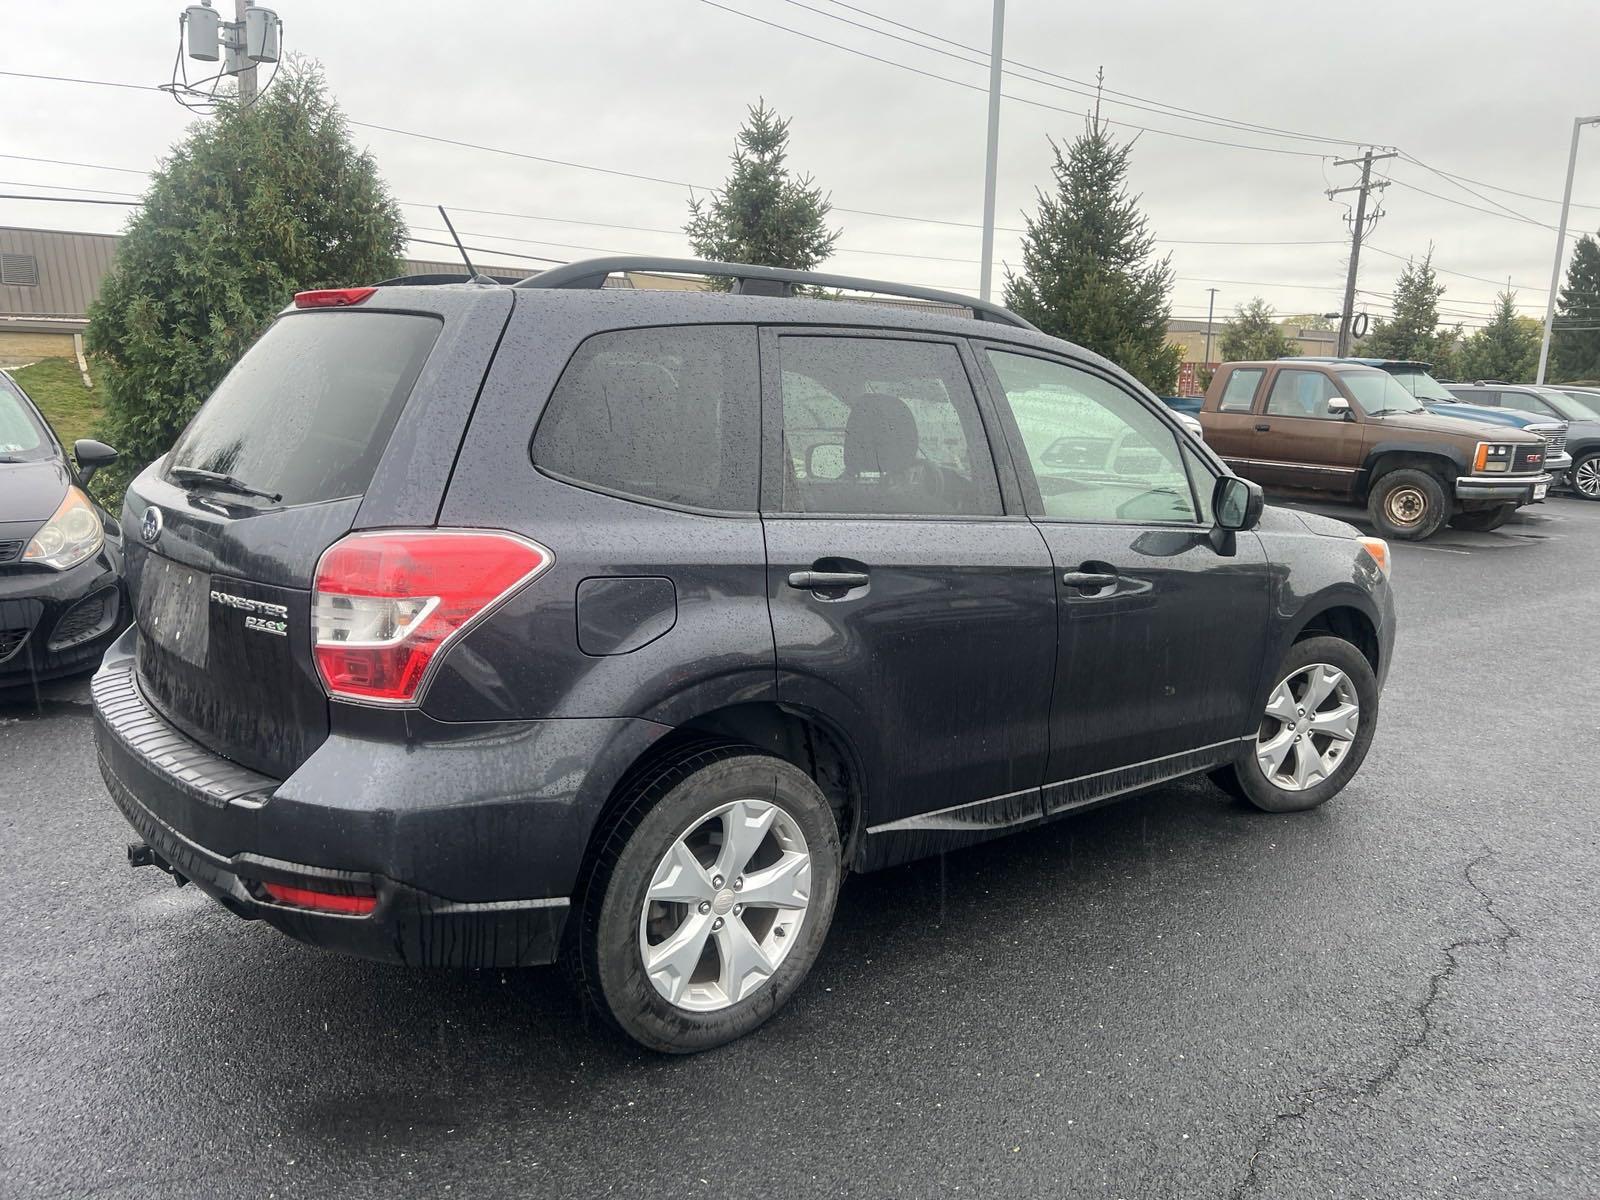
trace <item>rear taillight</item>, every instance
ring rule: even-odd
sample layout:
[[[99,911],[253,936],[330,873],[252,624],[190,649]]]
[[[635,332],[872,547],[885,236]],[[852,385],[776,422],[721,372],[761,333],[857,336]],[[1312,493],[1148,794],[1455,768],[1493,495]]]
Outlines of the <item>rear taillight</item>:
[[[329,696],[383,705],[407,705],[417,703],[432,664],[451,641],[510,594],[548,568],[554,560],[551,551],[527,539],[501,531],[425,530],[360,533],[348,536],[325,551],[316,570],[312,619],[315,661]]]
[[[312,308],[344,307],[360,304],[372,296],[377,289],[373,287],[358,287],[339,289],[325,289],[297,292],[294,297],[295,307],[303,309]]]

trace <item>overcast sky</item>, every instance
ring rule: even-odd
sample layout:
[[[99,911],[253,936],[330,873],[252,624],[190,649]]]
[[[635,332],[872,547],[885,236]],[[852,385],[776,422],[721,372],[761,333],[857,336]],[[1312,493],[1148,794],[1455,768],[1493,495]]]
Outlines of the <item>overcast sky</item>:
[[[1363,307],[1380,314],[1403,258],[1434,244],[1436,266],[1484,280],[1448,275],[1447,313],[1487,313],[1499,280],[1512,279],[1525,312],[1542,314],[1573,116],[1600,113],[1600,24],[1590,0],[1298,5],[1262,0],[1205,5],[1154,0],[1091,4],[1009,0],[1005,57],[1079,81],[1104,66],[1107,86],[1141,98],[1108,97],[1105,115],[1138,126],[1131,181],[1176,268],[1175,316],[1202,316],[1213,285],[1219,314],[1259,293],[1284,313],[1335,310],[1345,274],[1344,208],[1322,194],[1357,177],[1332,163],[1357,146],[1200,123],[1159,108],[1164,104],[1293,133],[1394,145],[1410,157],[1381,164],[1394,181],[1362,262]],[[843,234],[834,269],[966,291],[978,289],[987,68],[950,43],[986,47],[991,17],[981,0],[721,0],[596,0],[507,4],[277,0],[286,49],[318,58],[348,116],[357,121],[697,185],[720,183],[745,106],[760,95],[792,120],[791,161],[830,191]],[[547,220],[461,214],[472,244],[566,260],[602,251],[686,254],[682,234],[602,227],[585,221],[676,232],[685,220],[685,188],[353,128],[401,201],[513,212]],[[162,94],[0,76],[0,153],[147,170],[195,118]],[[0,69],[154,85],[170,78],[182,5],[174,0],[94,0],[47,6],[5,0]],[[1048,135],[1070,140],[1091,100],[1057,87],[1008,76],[1000,134],[999,225],[1016,228],[1049,176]],[[1,191],[58,187],[140,191],[138,175],[0,159]],[[0,224],[114,232],[126,215],[117,208],[0,199]],[[1574,229],[1600,227],[1600,126],[1586,132],[1574,194]],[[729,9],[958,82],[928,77],[741,17]],[[1000,232],[996,257],[1017,263],[1017,234]],[[419,205],[403,210],[415,227],[437,227],[437,216]],[[943,55],[844,23],[848,20],[940,48]],[[873,19],[870,12],[950,40],[944,43]],[[1208,144],[1191,138],[1238,142],[1297,155]],[[1462,186],[1427,167],[1479,180]],[[924,218],[898,221],[847,209]]]

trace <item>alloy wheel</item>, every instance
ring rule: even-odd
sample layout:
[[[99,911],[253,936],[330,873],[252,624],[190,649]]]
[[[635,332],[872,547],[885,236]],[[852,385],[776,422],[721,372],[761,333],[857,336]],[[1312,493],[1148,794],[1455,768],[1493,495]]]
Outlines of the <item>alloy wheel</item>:
[[[645,972],[655,990],[670,1003],[688,1011],[713,1012],[740,1002],[768,982],[795,945],[810,902],[812,856],[797,822],[778,805],[751,797],[724,805],[701,817],[675,840],[653,873],[639,918],[638,941]]]
[[[1583,460],[1577,467],[1572,478],[1573,487],[1587,498],[1600,499],[1600,456],[1592,456]]]
[[[1354,684],[1344,672],[1326,663],[1316,663],[1298,669],[1272,689],[1255,746],[1256,759],[1269,784],[1287,791],[1302,791],[1332,776],[1354,741],[1359,727],[1360,707]]]

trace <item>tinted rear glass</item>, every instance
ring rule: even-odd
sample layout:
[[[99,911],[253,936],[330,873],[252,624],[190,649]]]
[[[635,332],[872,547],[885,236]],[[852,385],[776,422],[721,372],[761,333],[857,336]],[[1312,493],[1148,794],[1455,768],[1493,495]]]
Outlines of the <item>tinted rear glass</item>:
[[[232,369],[180,438],[170,464],[229,474],[252,487],[281,494],[285,506],[364,494],[404,403],[443,325],[437,318],[416,315],[380,313],[310,313],[287,316],[275,323]]]
[[[639,328],[593,336],[580,346],[560,379],[539,424],[532,448],[538,468],[565,480],[631,498],[720,511],[755,511],[758,480],[759,402],[755,328],[735,326]]]

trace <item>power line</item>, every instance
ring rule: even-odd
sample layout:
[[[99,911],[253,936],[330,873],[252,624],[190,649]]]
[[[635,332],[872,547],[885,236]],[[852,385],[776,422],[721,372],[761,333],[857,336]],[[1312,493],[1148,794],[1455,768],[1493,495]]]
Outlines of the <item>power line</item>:
[[[143,170],[96,164],[4,153],[0,153],[0,158],[11,160],[93,169],[147,176],[148,172]]]
[[[1171,115],[1188,116],[1207,119],[1209,123],[1222,123],[1230,127],[1306,140],[1352,145],[1369,144],[1363,140],[1312,135],[1238,120],[1175,105],[1137,94],[1106,87],[1007,57],[1001,60],[1005,63],[1072,84],[1103,91],[1107,96],[1122,97],[1156,106],[1160,109],[1171,111]],[[930,31],[839,0],[826,0],[831,4],[901,29],[953,46],[979,54],[987,61],[987,51],[934,33]],[[797,4],[799,0],[786,0]]]
[[[792,35],[925,77],[943,81],[965,89],[987,93],[987,88],[933,72],[795,29],[719,3],[715,0],[698,0],[703,4]],[[1106,124],[1197,142],[1289,156],[1322,159],[1325,154],[1214,139],[1107,118],[1102,118]],[[1008,93],[1002,93],[1002,97],[1017,103],[1077,117],[1086,117],[1087,113]]]
[[[132,200],[116,200],[81,197],[47,196],[30,195],[10,193],[0,193],[0,199],[24,200],[35,201],[138,207],[142,205],[142,201]]]
[[[888,23],[980,55],[978,60],[891,33],[815,7],[800,0],[783,0],[783,2],[823,17],[918,49],[937,54],[974,66],[988,67],[988,51],[940,37],[924,30],[898,22]],[[1268,132],[1293,139],[1340,144],[1362,144],[1345,139],[1329,138],[1255,126],[1195,110],[1181,109],[1156,102],[1138,103],[1128,100],[1110,99],[1110,103],[1142,111],[1232,130],[1248,132]],[[1017,79],[1092,99],[1100,100],[1105,89],[1095,89],[1095,85],[1042,68],[1032,67],[1009,58],[1002,58],[1002,62],[1050,78],[1038,79],[1015,70],[1002,69],[1002,73]],[[848,5],[840,6],[883,20],[889,20]],[[1132,96],[1119,91],[1118,96]]]

